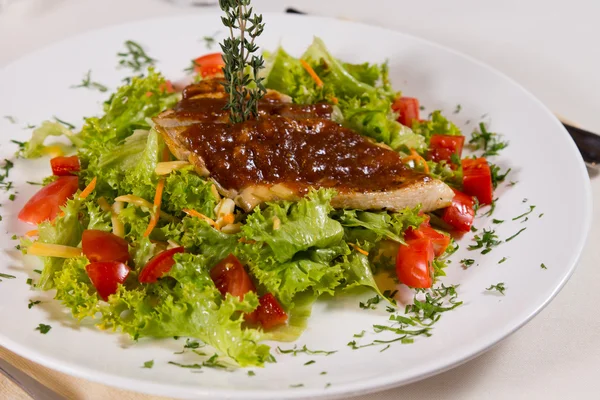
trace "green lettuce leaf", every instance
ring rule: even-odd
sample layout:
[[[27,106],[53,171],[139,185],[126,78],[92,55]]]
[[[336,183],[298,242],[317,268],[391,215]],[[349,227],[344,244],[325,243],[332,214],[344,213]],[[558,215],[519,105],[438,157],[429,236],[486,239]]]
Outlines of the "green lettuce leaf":
[[[163,197],[164,201],[164,210],[177,215],[181,215],[184,208],[192,209],[201,213],[211,218],[215,217],[214,209],[217,204],[217,200],[214,195],[212,189],[213,183],[202,178],[198,175],[191,168],[177,171],[170,174],[166,179],[164,193]]]
[[[77,198],[68,201],[62,209],[64,212],[64,216],[58,216],[51,223],[50,221],[41,223],[38,228],[39,232],[39,237],[38,242],[42,243],[63,245],[70,246],[76,246],[80,243],[84,227],[79,219],[79,214],[82,209],[82,201]],[[53,288],[53,284],[54,275],[61,270],[65,260],[61,258],[53,257],[41,257],[44,263],[44,267],[42,271],[38,285],[41,289],[46,290]]]
[[[398,213],[378,212],[374,212],[355,210],[342,210],[336,211],[333,215],[343,226],[345,230],[345,237],[348,242],[363,242],[376,243],[384,239],[391,240],[400,243],[404,243],[403,236],[403,232],[409,227],[417,227],[423,222],[424,217],[419,215],[419,206],[413,209],[407,208]]]
[[[333,260],[349,253],[349,247],[343,240],[344,231],[342,225],[328,216],[331,211],[330,201],[335,192],[328,190],[321,190],[312,192],[297,203],[288,202],[268,203],[264,210],[257,209],[249,215],[241,233],[246,243],[237,247],[236,253],[240,259],[248,265],[252,274],[262,286],[277,297],[285,307],[293,308],[295,295],[309,290],[318,296],[323,293],[332,294],[343,278],[343,270],[341,266],[331,265]],[[280,221],[276,230],[273,224],[276,218]]]
[[[47,137],[52,136],[58,137],[63,136],[67,137],[74,145],[80,145],[81,143],[73,132],[58,122],[44,121],[41,126],[35,129],[32,134],[32,138],[25,144],[22,154],[23,157],[28,158],[36,158],[42,156],[45,147],[44,143]]]
[[[232,296],[223,297],[210,278],[206,261],[202,256],[187,254],[179,254],[175,256],[176,262],[169,274],[171,279],[163,279],[156,284],[138,286],[128,288],[121,286],[116,294],[110,296],[107,303],[99,300],[84,270],[87,260],[83,258],[67,260],[64,269],[58,273],[55,279],[58,297],[79,319],[101,315],[100,327],[123,331],[129,334],[135,339],[146,337],[159,337],[187,336],[199,339],[215,348],[220,355],[230,357],[241,366],[261,366],[270,358],[269,347],[258,343],[264,339],[264,334],[258,330],[242,327],[244,313],[253,311],[258,305],[258,297],[252,293],[247,294],[242,302]]]
[[[277,262],[284,262],[290,260],[297,253],[313,247],[324,248],[339,243],[343,236],[343,229],[339,222],[329,218],[328,214],[332,209],[329,203],[335,192],[326,190],[312,191],[297,203],[289,202],[271,203],[263,210],[257,209],[248,216],[246,223],[242,228],[242,233],[245,239],[258,242],[263,242],[269,246],[272,255]],[[278,229],[273,228],[275,219],[281,221]]]

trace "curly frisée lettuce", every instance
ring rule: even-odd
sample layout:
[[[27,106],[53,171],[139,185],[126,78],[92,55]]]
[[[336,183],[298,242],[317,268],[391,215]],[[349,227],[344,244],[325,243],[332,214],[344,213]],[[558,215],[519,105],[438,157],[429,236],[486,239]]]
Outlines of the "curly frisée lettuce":
[[[209,267],[202,255],[180,254],[175,257],[176,263],[169,274],[170,279],[164,279],[153,285],[148,285],[128,287],[128,282],[123,286],[105,302],[100,301],[84,270],[88,262],[84,257],[67,260],[62,270],[56,274],[55,283],[57,291],[56,298],[62,301],[80,319],[87,317],[100,319],[99,323],[102,328],[107,329],[119,330],[130,335],[137,340],[144,337],[157,337],[188,336],[198,338],[212,346],[222,354],[229,356],[241,366],[262,366],[270,357],[269,347],[259,343],[265,334],[256,329],[242,327],[243,313],[252,312],[258,305],[258,297],[252,293],[247,294],[242,301],[228,294],[224,299],[215,286],[208,273]]]

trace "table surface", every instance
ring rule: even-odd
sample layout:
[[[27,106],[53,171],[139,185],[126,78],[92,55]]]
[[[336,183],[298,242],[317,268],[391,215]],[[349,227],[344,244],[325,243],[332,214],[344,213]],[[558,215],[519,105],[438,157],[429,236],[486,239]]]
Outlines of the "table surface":
[[[360,21],[410,33],[453,48],[486,62],[519,82],[556,112],[600,134],[600,49],[597,45],[600,29],[596,19],[600,12],[600,2],[595,0],[505,0],[500,3],[474,0],[424,0],[419,2],[404,0],[372,0],[368,2],[343,0],[253,0],[254,7],[261,11],[281,11],[290,6],[311,13]],[[593,307],[600,302],[600,290],[596,290],[599,274],[600,254],[592,244],[600,242],[600,229],[594,224],[578,268],[569,282],[552,303],[527,325],[480,357],[450,371],[417,383],[357,399],[384,400],[401,398],[448,399],[530,399],[543,397],[547,399],[595,397],[600,390],[600,318],[593,317]],[[161,16],[206,12],[207,8],[178,6],[165,0],[14,0],[0,12],[0,67],[45,45],[81,32],[119,23]],[[118,398],[124,400],[159,398],[120,390],[56,372],[24,359],[0,347],[0,356],[69,399],[93,399]],[[0,374],[0,398],[23,399],[29,398]],[[600,178],[590,171],[595,207],[600,209]],[[600,216],[596,215],[594,220],[600,223]],[[557,245],[561,239],[557,231]]]

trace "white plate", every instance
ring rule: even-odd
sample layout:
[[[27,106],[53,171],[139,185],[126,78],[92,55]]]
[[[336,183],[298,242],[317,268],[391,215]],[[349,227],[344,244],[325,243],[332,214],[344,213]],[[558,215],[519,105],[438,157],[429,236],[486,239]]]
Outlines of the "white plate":
[[[507,180],[518,181],[514,186],[501,185],[497,193],[500,197],[494,217],[507,221],[494,227],[502,240],[527,227],[517,239],[501,245],[485,256],[465,250],[473,235],[465,235],[443,282],[460,284],[459,294],[465,305],[443,316],[430,338],[419,338],[411,345],[396,344],[383,353],[376,347],[354,350],[346,346],[354,334],[388,319],[384,307],[372,312],[358,308],[358,299],[317,303],[307,330],[298,342],[313,349],[340,350],[332,356],[277,355],[277,362],[249,377],[245,370],[230,372],[206,370],[200,375],[171,365],[167,361],[194,362],[194,355],[174,355],[182,346],[182,340],[142,341],[136,345],[124,336],[96,330],[89,324],[77,325],[56,302],[50,300],[53,294],[31,291],[25,281],[36,276],[13,248],[12,233],[22,233],[28,228],[17,222],[15,214],[37,187],[24,183],[50,174],[48,160],[18,161],[11,175],[19,195],[13,203],[2,193],[0,241],[5,250],[0,256],[0,272],[16,275],[17,279],[0,281],[0,344],[25,357],[57,370],[103,383],[142,392],[186,398],[278,399],[308,397],[333,398],[388,388],[428,377],[475,357],[526,323],[554,297],[573,271],[585,241],[591,219],[591,196],[587,173],[578,152],[565,130],[547,109],[523,88],[485,65],[443,47],[393,31],[347,22],[313,17],[266,14],[262,48],[273,49],[280,44],[297,56],[310,44],[313,35],[322,37],[335,56],[354,62],[390,60],[392,82],[396,88],[421,99],[427,110],[442,109],[468,133],[483,118],[491,122],[492,130],[503,133],[511,144],[494,162],[513,169]],[[81,124],[81,118],[98,112],[105,95],[85,89],[69,89],[91,68],[93,78],[114,88],[128,72],[116,68],[116,54],[128,38],[142,43],[159,62],[157,67],[170,78],[178,78],[193,57],[208,52],[200,38],[223,30],[216,14],[144,21],[90,32],[42,49],[0,70],[0,115],[16,116],[17,124],[0,119],[0,157],[11,158],[16,148],[9,140],[27,140],[30,132],[22,127],[55,116]],[[507,286],[505,297],[487,292],[485,288],[502,281]],[[537,205],[526,223],[510,219],[527,210],[529,205]],[[458,259],[475,258],[478,264],[467,270],[460,269]],[[51,324],[52,330],[44,336],[34,329],[40,323]],[[491,218],[478,218],[475,225],[479,228],[491,227]],[[383,334],[368,333],[362,340],[389,338]],[[28,310],[28,299],[41,299],[45,302]],[[142,369],[144,361],[155,359],[154,369]],[[458,103],[463,107],[460,113],[452,114]],[[304,366],[312,358],[316,363]],[[497,264],[505,256],[508,261]]]

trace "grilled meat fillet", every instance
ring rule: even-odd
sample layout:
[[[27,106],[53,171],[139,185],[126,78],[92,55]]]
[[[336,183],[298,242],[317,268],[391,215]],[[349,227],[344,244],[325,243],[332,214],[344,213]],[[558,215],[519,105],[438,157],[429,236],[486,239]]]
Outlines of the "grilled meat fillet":
[[[156,127],[163,136],[169,148],[178,159],[190,161],[201,175],[209,176],[223,195],[234,199],[242,209],[249,211],[262,202],[280,199],[293,200],[301,197],[312,188],[333,188],[338,192],[332,201],[332,207],[341,208],[399,210],[420,205],[425,212],[448,206],[453,198],[453,191],[441,181],[416,172],[404,166],[398,153],[375,144],[366,138],[326,118],[310,118],[302,106],[286,109],[287,114],[271,113],[263,109],[261,118],[233,125],[224,123],[223,119],[226,114],[216,112],[220,106],[193,107],[194,122],[180,117],[189,105],[185,98],[173,111],[176,115],[169,114],[166,123],[164,113],[155,119]],[[206,103],[219,104],[217,98],[201,97]]]

